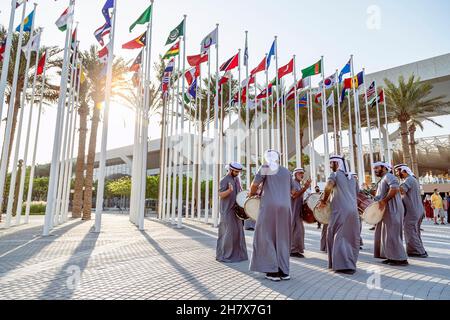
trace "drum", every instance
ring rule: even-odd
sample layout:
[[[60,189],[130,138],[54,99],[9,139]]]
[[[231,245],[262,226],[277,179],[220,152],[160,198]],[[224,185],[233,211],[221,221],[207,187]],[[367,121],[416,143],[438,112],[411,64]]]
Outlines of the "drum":
[[[384,212],[379,209],[379,204],[378,202],[374,202],[368,206],[364,211],[363,215],[363,219],[366,223],[374,225],[380,222],[383,218]]]
[[[321,196],[321,194],[320,193],[311,193],[305,200],[305,201],[312,212],[319,201]]]
[[[324,208],[319,208],[319,206],[320,202],[317,203],[313,211],[314,216],[317,221],[323,224],[329,224],[329,222],[331,215],[331,206],[329,200]]]
[[[306,202],[303,203],[302,214],[302,218],[305,223],[310,224],[315,223],[317,222],[314,216],[313,212],[308,206]]]
[[[238,219],[242,220],[246,220],[250,218],[245,212],[244,207],[246,199],[247,201],[248,191],[243,191],[239,192],[236,197],[236,204],[234,207],[235,214]]]
[[[244,206],[244,208],[246,215],[250,217],[252,220],[256,221],[258,217],[259,213],[260,205],[260,198],[256,196],[255,197],[251,197],[246,199]]]
[[[359,192],[357,196],[357,203],[359,215],[362,216],[367,207],[373,203],[374,203],[374,200],[367,195],[367,193],[363,192]]]

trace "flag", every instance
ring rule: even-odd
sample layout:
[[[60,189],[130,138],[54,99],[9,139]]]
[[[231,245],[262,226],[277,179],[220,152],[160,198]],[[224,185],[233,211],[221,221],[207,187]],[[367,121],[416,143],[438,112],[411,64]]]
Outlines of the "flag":
[[[344,79],[344,88],[347,89],[351,89],[355,88],[355,89],[359,88],[360,85],[363,84],[363,77],[364,79],[363,71],[362,71],[352,78],[350,78]]]
[[[320,73],[321,73],[321,60],[319,60],[319,61],[312,65],[304,69],[302,69],[302,78],[304,78],[316,75]]]
[[[176,28],[171,31],[168,37],[165,46],[174,42],[180,37],[184,35],[184,19]]]
[[[139,73],[135,72],[132,77],[132,82],[135,87],[139,87],[140,83],[140,80]]]
[[[122,45],[122,48],[125,49],[136,49],[144,47],[146,44],[146,38],[147,36],[145,31],[143,34],[136,38]]]
[[[144,24],[150,22],[151,17],[152,13],[152,5],[150,5],[129,28],[129,32],[133,32],[132,31],[137,24]]]
[[[306,107],[307,105],[307,96],[306,94],[304,95],[299,99],[298,103],[298,107]]]
[[[99,58],[101,62],[106,62],[108,57],[108,46],[103,47],[101,50],[98,51],[98,58]]]
[[[251,74],[249,78],[243,80],[241,84],[242,87],[245,87],[250,86],[250,85],[255,83],[255,77],[252,75]]]
[[[248,40],[246,35],[245,41],[244,56],[243,64],[247,67],[248,65],[249,54],[248,49]]]
[[[207,62],[208,60],[208,53],[205,52],[200,54],[191,56],[187,56],[187,60],[190,66],[197,66],[204,62]]]
[[[311,86],[311,78],[309,77],[305,79],[300,79],[297,83],[296,90],[297,88],[297,90],[306,88]]]
[[[16,10],[19,6],[20,8],[20,4],[21,6],[24,2],[24,0],[17,0],[16,5]]]
[[[164,73],[171,72],[169,73],[173,72],[175,65],[175,60],[173,59],[171,60],[170,60],[168,64],[167,64],[165,69],[164,72]]]
[[[288,92],[285,98],[287,100],[285,101],[290,101],[295,99],[295,90],[293,85]]]
[[[184,102],[187,104],[191,103],[192,101],[196,99],[197,94],[197,79],[194,79],[194,80],[190,86],[189,86],[188,90],[184,95]]]
[[[370,100],[375,93],[375,81],[372,81],[372,82],[366,92],[367,99]]]
[[[236,54],[220,66],[220,71],[224,71],[227,72],[239,66],[239,54]]]
[[[319,104],[321,99],[322,93],[320,92],[314,95],[314,102],[317,104]]]
[[[34,9],[23,21],[23,31],[26,32],[30,32],[34,17]],[[22,24],[21,24],[16,28],[16,32],[20,32],[20,29]]]
[[[4,60],[3,59],[3,55],[5,51],[6,47],[6,38],[0,41],[0,61]]]
[[[379,104],[384,103],[384,97],[383,90],[381,90],[377,96],[375,100],[375,96],[370,102],[370,107],[372,107],[376,106],[377,101]]]
[[[211,46],[217,44],[218,34],[218,29],[216,28],[211,32],[201,41],[201,45],[200,52],[204,52],[208,51]]]
[[[114,4],[115,0],[106,0],[106,1],[102,9],[102,13],[106,21],[110,26],[111,24],[111,17],[109,11],[110,9],[114,7]]]
[[[343,82],[342,81],[342,79],[343,75],[344,75],[351,72],[351,61],[350,59],[342,69],[339,74],[338,79],[339,77],[339,83]]]
[[[105,24],[96,30],[95,29],[94,35],[97,40],[101,46],[104,46],[104,42],[103,37],[110,33],[111,31],[111,25],[108,24],[108,22],[105,22]]]
[[[252,70],[251,70],[250,74],[253,75],[257,74],[259,72],[264,71],[266,70],[266,66],[267,60],[266,58],[262,58],[264,59],[259,63],[257,67]]]
[[[336,83],[335,73],[324,80],[319,82],[319,87],[322,87],[324,83],[325,90],[326,89],[330,89],[334,87]]]
[[[71,48],[74,50],[76,50],[76,46],[77,34],[77,28],[75,28],[72,33],[71,40]]]
[[[200,68],[196,66],[195,66],[192,68],[188,69],[185,73],[185,77],[187,81],[188,85],[191,85],[194,81],[200,74]]]
[[[43,72],[46,60],[46,56],[45,51],[44,52],[39,60],[37,70],[37,75],[41,75]]]
[[[266,88],[262,91],[261,92],[256,98],[259,99],[263,99],[268,97],[266,96],[271,96],[272,94],[272,88],[273,86],[270,82],[267,88]]]
[[[229,71],[225,73],[221,78],[219,82],[219,92],[221,89],[222,85],[228,82],[231,77],[231,72]]]
[[[55,23],[56,25],[60,31],[66,31],[69,18],[70,18],[69,9],[68,7],[61,15]]]
[[[22,47],[24,54],[27,54],[27,50],[29,44],[30,47],[29,48],[30,52],[35,51],[36,53],[39,49],[40,45],[41,32],[39,32],[37,33],[29,39],[29,42],[26,46]]]
[[[129,69],[131,71],[138,72],[142,63],[142,56],[143,50],[140,51],[140,52],[133,62]]]
[[[379,98],[379,103],[384,103],[384,92],[385,91],[381,90],[378,96]]]
[[[278,74],[278,78],[280,79],[286,75],[292,73],[293,71],[294,61],[292,58],[289,63],[284,66],[280,68],[279,67]]]
[[[276,41],[274,40],[268,54],[266,64],[266,69],[269,69],[271,61],[272,56],[276,55],[275,54],[275,49]]]
[[[180,50],[180,41],[179,41],[173,45],[166,53],[163,57],[163,59],[167,59],[171,57],[177,56],[179,54]]]
[[[344,100],[347,93],[347,88],[346,90],[345,85],[342,89],[340,97],[340,103],[342,104]]]
[[[334,91],[332,91],[330,95],[326,101],[326,107],[329,107],[334,105]]]

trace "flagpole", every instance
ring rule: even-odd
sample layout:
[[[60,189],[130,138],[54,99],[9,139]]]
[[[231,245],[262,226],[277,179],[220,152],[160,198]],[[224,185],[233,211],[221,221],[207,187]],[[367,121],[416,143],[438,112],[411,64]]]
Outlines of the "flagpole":
[[[194,132],[192,136],[193,142],[192,149],[189,154],[192,155],[192,172],[193,170],[192,179],[192,192],[190,205],[192,206],[190,210],[191,214],[191,219],[195,219],[195,198],[196,192],[195,188],[197,181],[197,168],[198,164],[197,157],[198,152],[196,152],[196,143],[198,146],[198,135],[196,132],[196,125],[198,113],[198,87],[196,84],[195,91],[195,95],[194,104],[195,108],[193,121],[189,118],[189,131],[190,133],[189,138],[191,141],[191,122],[193,122],[193,130]]]
[[[180,120],[179,111],[180,83],[180,79],[182,71],[180,73],[181,65],[181,58],[180,53],[177,58],[177,76],[177,91],[174,95],[172,103],[175,116],[174,131],[174,135],[176,138],[172,145],[173,157],[173,167],[172,197],[171,220],[171,225],[176,225],[176,212],[178,203],[178,199],[177,192],[178,192],[177,185],[183,181],[178,182],[179,162],[180,143],[179,140],[179,118]],[[182,208],[178,207],[178,210],[182,210]],[[181,36],[179,39],[181,43]]]
[[[387,96],[385,95],[385,91],[383,87],[382,92],[383,92],[384,110],[385,123],[386,131],[386,140],[387,154],[386,158],[388,163],[391,164],[392,164],[391,153],[390,147],[389,130],[389,124],[387,114]]]
[[[300,158],[301,150],[301,145],[300,147],[301,142],[299,138],[300,134],[299,112],[298,107],[297,85],[296,61],[296,55],[293,55],[293,65],[294,87],[294,101],[295,123],[295,143],[296,147],[295,151],[296,157],[296,166],[297,168],[301,167],[301,156]]]
[[[169,127],[170,120],[171,114],[170,110],[166,110],[169,108],[171,99],[170,100],[171,84],[171,74],[168,80],[167,91],[167,95],[164,100],[164,110],[165,114],[164,119],[164,127],[165,125],[164,134],[164,150],[163,148],[164,156],[164,168],[163,183],[162,210],[161,219],[165,222],[167,219],[167,206],[170,200],[169,191],[170,175],[171,165],[169,155],[170,144],[170,140],[171,133]]]
[[[246,67],[246,103],[245,101],[246,108],[245,113],[246,111],[246,144],[245,142],[246,149],[246,189],[250,191],[251,175],[251,156],[250,152],[251,144],[250,126],[249,97],[249,86],[250,78],[249,80],[248,60],[248,56],[247,54]],[[248,31],[245,31],[245,44],[248,55]]]
[[[313,186],[317,185],[317,180],[315,160],[315,146],[314,139],[315,141],[314,130],[314,122],[313,105],[311,89],[310,85],[309,92],[309,96],[308,103],[309,101],[310,122],[310,157],[311,176],[312,184]]]
[[[197,217],[200,222],[201,216],[201,185],[202,179],[201,174],[202,170],[202,159],[203,137],[203,133],[202,128],[203,130],[202,119],[202,81],[201,70],[200,68],[199,85],[197,96],[198,102],[198,120],[197,124],[198,130],[198,135],[197,158],[198,167],[197,174]],[[208,57],[209,60],[209,54]]]
[[[272,148],[271,138],[271,134],[270,119],[271,119],[270,115],[269,102],[269,87],[268,72],[268,68],[267,61],[268,55],[266,52],[265,56],[266,60],[265,69],[265,78],[266,82],[265,86],[266,94],[266,116],[267,114],[266,121],[266,127],[267,141],[268,149]],[[264,154],[264,150],[262,150],[262,154]]]
[[[56,184],[58,180],[58,162],[60,150],[61,127],[60,125],[61,121],[64,117],[64,109],[67,86],[68,64],[68,56],[69,42],[71,33],[74,7],[74,1],[70,0],[69,13],[69,17],[67,25],[65,44],[63,59],[63,65],[60,83],[60,90],[58,102],[57,112],[52,155],[52,160],[50,170],[49,184],[48,188],[44,227],[43,228],[43,236],[48,236],[51,228],[53,210],[56,196],[55,191]]]
[[[234,155],[233,157],[234,144],[234,140],[233,138],[231,125],[232,119],[232,106],[231,102],[232,98],[232,76],[230,75],[229,81],[228,86],[229,84],[229,90],[228,105],[229,111],[228,109],[228,114],[227,143],[227,155],[228,163],[232,161],[233,161]]]
[[[242,147],[241,140],[241,89],[241,50],[239,47],[238,52],[239,57],[238,62],[238,88],[237,93],[238,97],[237,112],[238,134],[239,133],[236,137],[237,149],[237,154],[236,159],[240,164],[242,160],[241,157],[241,145]]]
[[[219,24],[216,24],[217,32],[217,41],[215,46],[216,48],[216,82],[215,86],[216,90],[215,109],[214,108],[215,116],[215,148],[214,146],[215,154],[215,159],[213,177],[213,213],[212,211],[213,226],[217,228],[218,222],[218,188],[219,190],[218,182],[219,176],[218,178],[220,164],[217,152],[219,150],[219,146],[216,144],[219,142],[218,135],[218,110],[219,94],[218,90],[219,72],[219,34],[218,30]]]
[[[355,161],[354,154],[353,135],[352,113],[351,105],[350,92],[347,96],[348,108],[349,124],[349,128],[348,132],[349,136],[349,154],[351,171],[356,173]]]
[[[375,100],[376,106],[377,120],[378,132],[378,136],[380,148],[380,158],[382,161],[386,161],[386,159],[384,153],[384,143],[382,143],[382,139],[381,124],[379,108],[378,96],[378,92],[376,82],[374,79]]]
[[[369,169],[371,173],[372,183],[375,183],[376,179],[375,178],[375,174],[373,168],[374,159],[373,156],[372,139],[371,132],[370,115],[369,113],[367,95],[365,77],[365,68],[363,68],[363,87],[364,93],[365,105],[367,121],[367,126],[369,138],[369,151],[370,167]]]
[[[276,90],[277,96],[276,94],[276,99],[277,117],[276,115],[277,121],[277,144],[276,148],[281,154],[281,130],[280,115],[279,94],[279,87],[278,68],[279,68],[278,63],[278,45],[277,36],[275,36],[275,52],[276,72]]]
[[[254,95],[253,102],[255,113],[253,119],[253,123],[250,125],[252,128],[252,124],[253,124],[254,131],[255,151],[255,164],[257,169],[259,166],[259,151],[258,130],[258,112],[256,96],[257,96],[257,90],[256,73],[254,76],[255,80],[254,87]]]
[[[338,69],[336,69],[335,77],[336,81],[336,87],[338,106],[338,112],[339,130],[339,134],[337,140],[337,154],[341,154],[342,140],[342,128],[341,109],[341,103],[340,90],[340,86],[338,74]]]
[[[23,36],[25,14],[26,10],[26,6],[27,2],[24,2],[23,4],[21,24],[20,25],[19,37],[16,52],[14,69],[13,76],[13,80],[9,104],[7,112],[7,119],[1,159],[0,172],[0,206],[4,205],[3,204],[3,198],[6,176],[7,175],[9,151],[10,145],[9,146],[12,127],[12,122],[17,86],[21,52]],[[7,212],[5,226],[7,229],[10,225],[12,215]],[[8,73],[9,65],[2,69],[2,74]],[[13,162],[13,169],[17,165]],[[3,104],[4,95],[1,102]],[[34,18],[33,20],[33,27],[34,25]],[[3,88],[2,93],[3,94],[4,89]]]
[[[13,34],[14,26],[14,21],[16,8],[17,0],[11,0],[11,8],[7,36],[6,34],[6,39],[5,50],[3,54],[2,70],[1,74],[0,83],[0,116],[2,115],[6,88],[8,78],[9,66],[11,51]],[[24,15],[23,13],[22,17],[23,22]],[[23,12],[26,10],[23,7]]]
[[[364,183],[365,179],[365,174],[364,167],[362,141],[361,134],[362,136],[361,129],[359,106],[359,102],[358,99],[359,99],[354,83],[354,78],[353,55],[351,55],[351,67],[352,87],[354,98],[355,110],[355,117],[357,146],[358,146],[357,150],[357,154],[358,178],[360,184]]]
[[[338,134],[336,124],[336,114],[334,96],[334,89],[331,94],[333,99],[332,98],[332,102],[333,122],[333,130],[334,150],[334,154],[339,154],[337,144]],[[328,104],[327,107],[328,109]]]
[[[176,136],[176,125],[177,117],[176,119],[174,104],[175,106],[175,85],[169,87],[169,96],[171,99],[169,103],[170,105],[170,131],[168,145],[169,164],[167,190],[167,198],[166,221],[170,221],[171,224],[174,224],[174,214],[175,190],[176,181],[175,174],[176,167],[175,166],[175,155],[174,136]],[[177,75],[179,75],[179,54],[177,68],[178,68]],[[179,76],[177,76],[177,87],[179,82]],[[171,91],[172,95],[170,95]]]
[[[41,110],[42,108],[43,96],[45,89],[45,80],[47,65],[46,60],[48,56],[48,49],[46,49],[45,54],[45,58],[43,71],[42,76],[42,85],[40,94],[38,112],[38,116],[36,124],[36,130],[34,139],[34,143],[32,159],[29,181],[27,197],[25,213],[25,223],[29,222],[30,207],[32,195],[33,186],[35,169],[36,157],[38,141],[40,128]]]
[[[164,189],[165,184],[166,164],[166,117],[167,97],[165,97],[163,91],[162,102],[162,109],[161,126],[160,149],[160,167],[158,199],[158,219],[163,220],[163,214],[165,202],[165,187]],[[170,86],[170,79],[168,84]]]
[[[321,56],[321,65],[322,87],[322,121],[323,125],[324,147],[325,152],[324,163],[324,167],[325,179],[327,179],[330,174],[329,159],[329,150],[328,127],[328,121],[326,101],[325,81],[324,70],[324,58],[325,57]]]
[[[208,65],[207,88],[207,130],[206,128],[208,144],[211,145],[210,134],[210,118],[211,116],[210,111],[211,105],[210,101],[211,93],[211,65],[210,54],[211,52],[209,47],[208,50],[208,62],[207,60]],[[205,163],[206,174],[205,175],[206,179],[205,188],[205,214],[204,221],[207,225],[209,214],[209,202],[210,176],[211,158],[213,157],[209,151],[207,160]]]
[[[182,196],[183,186],[182,181],[183,183],[183,155],[184,147],[183,143],[184,129],[184,111],[183,98],[182,97],[181,101],[177,101],[180,107],[180,134],[182,145],[180,146],[179,163],[179,167],[178,176],[179,180],[178,189],[178,203],[177,228],[182,228],[182,221],[183,201]],[[182,87],[181,96],[184,97],[185,87],[185,79],[184,74],[186,58],[186,19],[187,15],[183,15],[183,26],[184,30],[183,35],[183,58],[182,65],[183,63],[182,70]],[[186,208],[186,215],[187,213],[187,206]],[[188,177],[187,173],[185,177]]]

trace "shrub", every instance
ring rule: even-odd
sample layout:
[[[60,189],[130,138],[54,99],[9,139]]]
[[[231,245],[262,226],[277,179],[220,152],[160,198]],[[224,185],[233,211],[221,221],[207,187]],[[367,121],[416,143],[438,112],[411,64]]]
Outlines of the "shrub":
[[[46,202],[44,201],[32,201],[30,205],[30,215],[41,215],[45,213],[46,207]],[[26,213],[25,212],[26,207],[26,203],[23,203],[22,208],[22,214]]]

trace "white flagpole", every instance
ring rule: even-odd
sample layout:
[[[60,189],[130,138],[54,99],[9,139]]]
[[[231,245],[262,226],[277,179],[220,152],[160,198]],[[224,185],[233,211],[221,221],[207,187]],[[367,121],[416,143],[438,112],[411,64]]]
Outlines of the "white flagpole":
[[[207,63],[208,65],[207,88],[207,121],[206,119],[207,127],[206,132],[207,132],[206,136],[208,141],[208,145],[212,143],[210,139],[210,109],[211,105],[210,101],[211,95],[211,58],[210,56],[211,52],[209,47],[208,50],[208,59]],[[205,210],[204,222],[208,224],[209,212],[209,201],[210,169],[215,161],[211,161],[212,156],[209,152],[208,158],[205,164],[206,173],[205,174],[206,179],[205,192]]]
[[[200,222],[201,216],[201,189],[202,175],[201,177],[202,169],[202,150],[203,146],[202,117],[202,81],[201,70],[200,68],[199,85],[199,89],[197,94],[198,102],[198,123],[197,121],[198,129],[198,142],[197,157],[198,169],[197,176],[198,174],[197,183],[197,218]]]
[[[296,89],[297,83],[296,62],[296,55],[293,55],[293,61],[294,69],[293,67],[294,85],[294,100],[295,122],[295,143],[296,147],[295,151],[296,157],[296,168],[301,167],[301,159],[300,155],[301,153],[301,149],[300,132],[299,113],[298,106],[298,102],[297,87]]]
[[[180,107],[180,137],[183,138],[184,134],[184,108],[183,101],[185,89],[185,80],[184,73],[185,69],[186,53],[186,19],[187,15],[184,15],[183,22],[184,31],[183,34],[183,52],[182,80],[181,102],[177,101]],[[183,201],[182,197],[183,185],[182,186],[183,178],[183,155],[184,143],[180,147],[178,176],[179,180],[178,191],[178,207],[177,224],[177,228],[182,228],[182,221]],[[187,212],[187,206],[186,208],[186,214]],[[188,175],[185,176],[188,177]]]
[[[371,131],[370,116],[368,106],[367,93],[366,89],[365,76],[365,68],[363,68],[363,85],[365,104],[365,108],[367,120],[367,125],[369,140],[369,153],[370,167],[369,169],[371,173],[372,183],[376,183],[374,182],[376,181],[374,172],[373,167],[374,160],[373,155],[372,140]]]
[[[162,208],[161,219],[165,222],[167,219],[167,205],[170,201],[169,194],[169,187],[168,185],[170,181],[170,167],[171,165],[169,155],[170,138],[169,133],[169,126],[171,114],[170,114],[168,109],[170,105],[171,77],[170,75],[168,82],[167,90],[167,95],[164,100],[164,114],[165,112],[164,120],[164,150],[163,148],[164,156],[164,175],[162,176],[163,182]]]
[[[12,89],[11,89],[9,106],[7,112],[7,119],[5,132],[5,136],[3,142],[3,146],[1,158],[0,173],[0,207],[3,203],[3,198],[4,190],[6,179],[8,162],[9,150],[9,145],[12,128],[12,121],[17,87],[19,67],[20,63],[20,58],[22,51],[22,46],[24,23],[27,2],[24,2],[23,5],[19,36],[16,53],[13,77]],[[9,215],[7,211],[5,227],[9,227],[11,222],[11,212]],[[2,70],[2,75],[9,73],[7,72],[9,64],[4,68]],[[3,104],[4,96],[4,92],[5,88],[3,88],[2,93],[3,97],[2,98],[1,104]],[[12,163],[13,171],[16,166],[16,163]],[[16,184],[10,184],[10,186],[14,186]],[[33,18],[33,26],[35,21]],[[14,189],[14,187],[10,187],[10,189]],[[30,35],[32,34],[30,31]]]
[[[237,93],[238,97],[237,110],[237,119],[239,136],[236,136],[237,150],[236,160],[237,160],[240,164],[242,160],[241,157],[241,152],[242,148],[241,137],[240,132],[241,134],[241,49],[238,49],[239,58],[238,61],[238,88]]]
[[[174,129],[176,125],[175,120],[175,112],[174,108],[175,96],[175,86],[170,83],[169,87],[169,97],[170,99],[168,103],[170,106],[170,125],[168,145],[168,154],[169,164],[167,180],[167,198],[166,217],[166,221],[173,223],[172,218],[172,210],[174,195],[173,197],[174,189],[174,179],[173,177],[175,173],[174,160],[174,139],[175,131]],[[177,73],[179,75],[179,69]]]
[[[174,117],[173,116],[174,128],[174,135],[173,135],[176,139],[172,141],[172,146],[171,150],[172,154],[172,161],[173,165],[172,174],[172,187],[171,210],[171,224],[174,225],[176,224],[175,217],[176,219],[177,197],[177,178],[179,157],[178,153],[179,151],[177,148],[179,129],[179,113],[178,111],[180,91],[180,78],[178,75],[177,80],[177,89],[175,95],[175,89],[173,92],[172,108]],[[181,58],[178,54],[177,69],[177,73],[179,76],[180,72]],[[181,43],[181,38],[179,40]]]
[[[272,148],[271,137],[271,132],[272,134],[270,123],[271,118],[270,114],[269,101],[269,91],[268,87],[269,87],[268,73],[268,69],[267,62],[268,55],[266,52],[265,56],[266,60],[265,71],[265,76],[266,84],[265,82],[266,98],[266,116],[267,114],[266,120],[267,148],[270,149]],[[264,149],[263,147],[262,154],[263,155],[264,153]]]
[[[351,55],[351,67],[352,87],[354,98],[355,110],[356,136],[358,149],[357,147],[357,153],[358,179],[360,184],[364,183],[365,179],[365,174],[364,167],[362,142],[361,133],[360,113],[359,108],[359,98],[355,87],[353,83],[354,74],[353,59],[353,55]]]
[[[276,68],[275,72],[276,76],[276,106],[277,112],[276,110],[277,116],[276,115],[277,127],[277,141],[276,148],[274,148],[280,152],[281,153],[282,152],[281,147],[281,126],[280,117],[279,92],[279,88],[278,67],[279,69],[278,62],[278,45],[277,36],[275,36],[275,58]]]
[[[70,35],[71,35],[74,6],[74,1],[71,0],[69,8],[69,17],[67,25],[63,63],[60,85],[60,91],[57,112],[52,155],[52,160],[50,170],[49,184],[47,196],[47,202],[43,232],[43,236],[48,236],[52,225],[52,218],[56,196],[56,184],[58,180],[58,168],[59,164],[58,161],[60,152],[61,130],[61,123],[64,118],[64,110],[66,99],[67,79],[69,64],[69,57]]]
[[[198,159],[197,161],[198,152],[196,149],[196,145],[198,149],[198,138],[199,134],[196,132],[196,128],[198,112],[198,83],[195,89],[196,95],[194,102],[195,107],[193,120],[189,119],[189,129],[191,126],[191,121],[193,126],[193,138],[192,136],[193,141],[192,150],[190,154],[192,154],[192,172],[193,170],[192,179],[192,190],[190,206],[191,205],[190,211],[191,213],[191,219],[195,219],[195,198],[196,192],[195,188],[197,181],[197,173]],[[201,82],[201,78],[197,80]],[[191,132],[191,130],[188,131]]]
[[[380,159],[383,159],[381,160],[386,161],[386,159],[384,153],[384,143],[382,143],[383,137],[382,139],[381,125],[380,114],[379,110],[378,93],[376,82],[374,79],[375,100],[376,104],[377,120],[378,132],[378,136],[380,148]]]
[[[324,59],[322,55],[321,58],[321,65],[322,87],[322,121],[323,125],[324,147],[324,167],[325,179],[327,179],[330,174],[329,157],[329,148],[328,125],[328,121],[326,101],[325,81],[324,70]]]
[[[384,88],[382,89],[384,101],[384,114],[385,120],[386,138],[387,155],[386,158],[388,163],[391,164],[392,164],[391,153],[390,147],[389,130],[389,124],[387,114],[387,95],[386,97],[385,92]]]
[[[341,107],[340,86],[338,74],[338,69],[336,69],[335,78],[336,83],[336,87],[338,106],[338,111],[339,131],[339,136],[338,141],[339,139],[339,143],[337,143],[337,151],[336,151],[339,155],[342,151],[342,126],[341,111]]]
[[[2,69],[0,81],[0,116],[2,115],[5,95],[5,89],[6,89],[9,66],[11,51],[12,41],[14,29],[14,22],[16,7],[17,0],[11,0],[11,8],[8,29],[7,30],[5,49],[3,56]],[[24,17],[24,13],[22,15],[22,22]],[[25,8],[23,8],[23,12],[25,13]]]
[[[20,185],[19,189],[17,206],[16,211],[16,225],[20,223],[20,218],[22,210],[23,198],[25,183],[25,178],[26,174],[23,171],[27,169],[28,154],[32,122],[34,101],[36,89],[37,76],[37,72],[39,59],[39,52],[40,46],[39,44],[37,49],[36,47],[36,55],[34,69],[35,69],[33,77],[32,91],[28,116],[28,121],[26,135],[24,154],[23,163],[22,168],[22,173],[20,177]],[[23,109],[25,104],[24,99],[22,99],[22,107]]]
[[[311,180],[312,180],[312,184],[314,187],[317,183],[316,167],[315,154],[315,144],[314,139],[315,141],[314,126],[314,117],[313,102],[312,98],[311,87],[310,86],[309,93],[309,97],[308,101],[309,101],[310,123],[310,135],[311,139],[310,152],[310,163],[312,175]]]
[[[255,164],[257,169],[259,166],[259,151],[258,130],[258,112],[256,96],[257,96],[257,86],[256,75],[255,73],[254,93],[253,104],[255,109],[255,114],[253,118],[253,122],[250,126],[254,128],[254,137],[255,145],[254,143],[255,149]]]
[[[229,87],[228,108],[229,108],[228,113],[228,118],[227,139],[227,161],[228,163],[234,160],[235,160],[233,155],[234,145],[234,137],[232,134],[232,130],[231,126],[232,120],[232,106],[231,102],[232,96],[232,76],[230,75],[229,81],[228,83]]]
[[[333,130],[334,150],[334,154],[338,154],[338,150],[337,143],[338,136],[336,122],[336,112],[333,90],[331,94],[332,95],[333,95],[332,107],[333,117]],[[327,107],[328,109],[328,104]]]
[[[351,104],[350,93],[348,93],[347,98],[348,106],[349,126],[348,134],[349,136],[349,154],[351,171],[356,173],[355,160],[354,155],[353,136],[352,111],[351,106]]]
[[[215,110],[214,108],[215,116],[215,144],[214,151],[215,155],[214,159],[215,159],[213,175],[213,213],[212,211],[213,226],[217,228],[218,222],[218,192],[219,186],[218,182],[219,178],[218,176],[219,174],[220,159],[218,156],[219,147],[217,144],[219,143],[218,134],[219,134],[218,127],[218,110],[219,94],[218,90],[219,74],[219,38],[218,33],[219,35],[218,29],[219,25],[216,23],[217,32],[216,53],[216,83],[215,87],[216,89]]]
[[[250,78],[249,80],[248,59],[247,55],[246,72],[246,108],[245,113],[246,111],[246,141],[245,145],[246,149],[246,189],[250,191],[251,175],[251,144],[250,123],[249,100],[249,86]],[[245,46],[248,54],[248,31],[245,31]]]
[[[159,180],[158,203],[158,219],[163,220],[163,214],[165,202],[165,193],[164,188],[165,184],[166,164],[166,124],[167,126],[166,120],[167,114],[166,110],[167,102],[167,98],[163,96],[162,112],[161,125],[161,135],[160,140],[161,138],[160,149],[160,167]]]
[[[47,61],[44,61],[44,66],[42,76],[42,86],[40,94],[38,112],[38,116],[36,126],[36,128],[32,159],[29,181],[27,198],[26,202],[25,217],[25,223],[29,222],[30,207],[32,195],[35,168],[37,148],[40,128],[41,110],[42,108],[43,96],[45,89],[45,80],[47,65]],[[46,60],[48,56],[48,49],[46,49],[45,54]],[[31,109],[33,109],[33,101],[32,99],[31,104]]]
[[[98,182],[96,197],[95,228],[95,232],[100,232],[101,228],[101,221],[103,209],[105,180],[106,162],[108,127],[109,117],[110,101],[112,81],[112,72],[114,53],[114,47],[115,29],[117,6],[116,0],[114,0],[114,5],[112,15],[112,27],[110,36],[110,40],[108,48],[108,54],[107,71],[105,89],[105,100],[103,112],[102,138],[101,143],[100,157],[99,161]],[[148,44],[150,41],[147,41]]]

